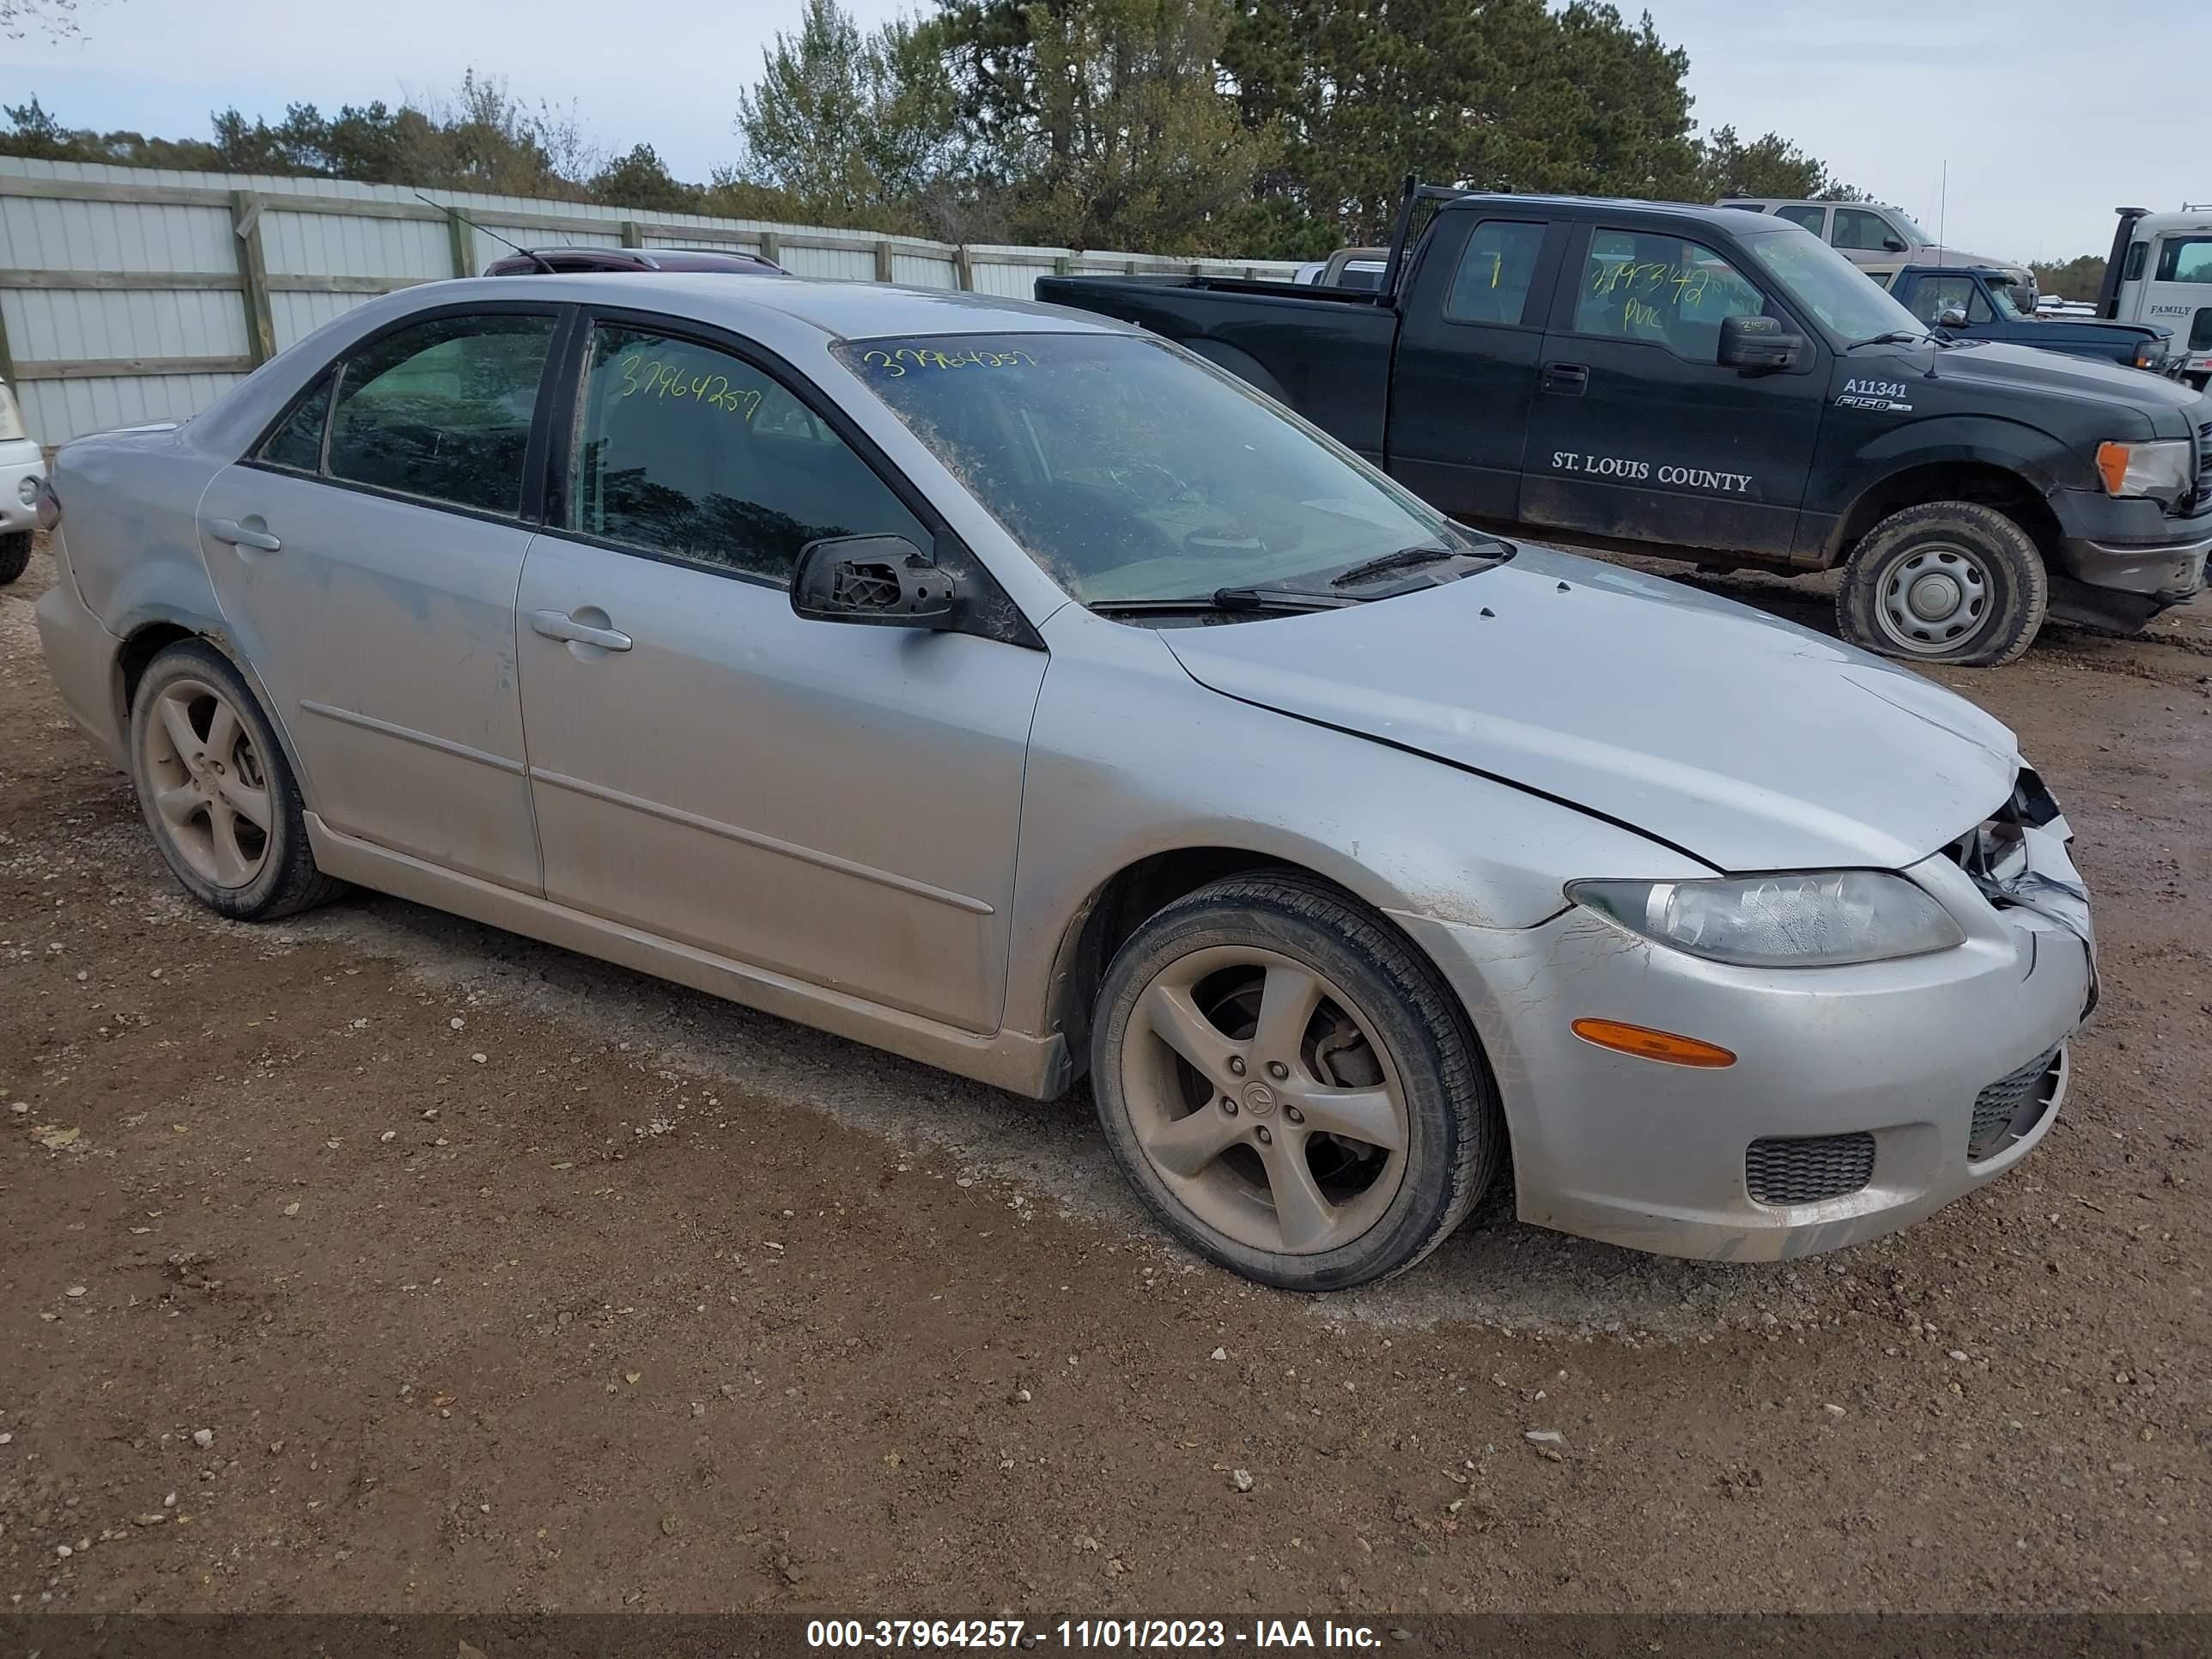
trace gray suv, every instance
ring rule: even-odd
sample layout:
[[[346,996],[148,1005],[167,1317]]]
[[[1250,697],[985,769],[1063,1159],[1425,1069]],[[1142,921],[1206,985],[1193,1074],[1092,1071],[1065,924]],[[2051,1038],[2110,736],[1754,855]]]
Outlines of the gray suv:
[[[1716,205],[1771,214],[1807,228],[1860,266],[1897,264],[1902,255],[1913,263],[1990,267],[2000,272],[2014,290],[2015,301],[2024,312],[2033,313],[2037,283],[2033,270],[2021,263],[1942,246],[1901,209],[1878,204],[1731,198],[1720,200]]]

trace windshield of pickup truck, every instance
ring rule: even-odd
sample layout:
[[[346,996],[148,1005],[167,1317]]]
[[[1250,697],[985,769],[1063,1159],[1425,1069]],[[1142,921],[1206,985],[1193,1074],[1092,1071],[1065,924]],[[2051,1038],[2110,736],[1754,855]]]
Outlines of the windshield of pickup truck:
[[[1745,235],[1742,240],[1754,261],[1778,283],[1790,300],[1846,342],[1873,339],[1899,331],[1917,338],[1928,331],[1913,314],[1862,270],[1809,233],[1792,227]]]
[[[839,345],[837,354],[1066,592],[1082,603],[1188,600],[1227,587],[1320,580],[1414,547],[1463,544],[1438,515],[1311,428],[1262,400],[1240,381],[1159,341],[1129,335],[1024,333],[861,340]]]

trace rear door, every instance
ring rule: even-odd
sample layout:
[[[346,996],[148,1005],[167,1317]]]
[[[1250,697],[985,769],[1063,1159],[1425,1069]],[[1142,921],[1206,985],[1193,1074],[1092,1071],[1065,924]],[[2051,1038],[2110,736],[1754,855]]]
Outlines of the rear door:
[[[1823,409],[1826,355],[1818,337],[1769,290],[1711,247],[1684,235],[1599,222],[1574,228],[1541,355],[1518,517],[1526,521],[1623,538],[1787,556],[1808,477]],[[1759,374],[1717,365],[1720,321],[1729,314],[1774,314],[1808,339],[1804,360],[1791,370]]]
[[[514,594],[532,531],[535,412],[558,319],[553,307],[489,303],[421,314],[364,341],[316,381],[249,458],[218,473],[200,501],[198,522],[208,570],[240,653],[254,665],[307,776],[309,798],[329,828],[462,872],[527,890],[538,884],[515,664]]]
[[[1015,849],[1029,726],[1048,659],[1043,651],[979,635],[800,620],[790,608],[788,580],[801,547],[817,538],[875,533],[903,536],[945,561],[966,556],[927,507],[795,374],[744,342],[641,313],[602,313],[586,331],[559,428],[571,433],[548,529],[530,548],[520,592],[522,697],[547,898],[706,951],[974,1030],[994,1030],[1002,1010]]]
[[[1406,297],[1391,380],[1388,469],[1435,507],[1461,518],[1509,520],[1516,517],[1545,318],[1567,228],[1529,213],[1442,214]]]

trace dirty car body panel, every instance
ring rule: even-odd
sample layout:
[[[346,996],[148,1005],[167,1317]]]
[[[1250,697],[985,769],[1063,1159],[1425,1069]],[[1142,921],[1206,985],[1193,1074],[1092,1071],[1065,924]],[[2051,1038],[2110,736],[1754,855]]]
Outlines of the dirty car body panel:
[[[449,283],[368,303],[280,356],[184,428],[87,437],[60,452],[57,581],[38,606],[47,658],[70,710],[113,758],[127,756],[128,686],[153,645],[187,635],[210,640],[241,668],[296,768],[316,860],[327,872],[553,941],[1039,1097],[1059,1095],[1082,1070],[1098,963],[1085,956],[1131,872],[1173,863],[1308,872],[1389,921],[1449,986],[1496,1075],[1525,1218],[1650,1250],[1724,1257],[1789,1256],[1901,1225],[2008,1167],[2045,1131],[2064,1085],[2063,1048],[2094,1000],[2087,908],[2054,809],[2035,814],[2035,870],[1979,866],[2021,842],[2021,800],[2045,799],[2008,732],[1962,701],[1875,658],[1686,588],[1536,548],[1460,544],[1450,572],[1305,611],[1118,614],[1011,528],[991,483],[885,389],[897,339],[919,373],[965,372],[978,433],[994,418],[981,377],[1089,372],[1117,352],[1166,385],[1253,402],[1232,375],[1118,324],[1006,301],[800,282],[641,273]],[[1893,872],[1949,919],[1958,942],[1920,955],[1830,966],[1731,967],[1634,933],[1569,896],[1584,880],[1677,884],[1826,869]],[[452,503],[453,432],[414,431],[400,472],[334,477],[343,418],[299,415],[408,328],[517,313],[549,319],[541,379],[507,344],[406,371],[405,398],[460,395],[517,471],[514,495]],[[844,627],[797,614],[783,564],[716,550],[896,533],[960,580],[964,608],[937,628]],[[1871,1162],[1849,1194],[1801,1201],[1749,1184],[1755,1145],[1840,1137]],[[1585,1017],[1698,1035],[1733,1052],[1729,1069],[1692,1071],[1595,1046],[1571,1028]],[[1122,504],[1134,525],[1179,490],[1171,462],[1091,476],[1070,521]],[[1976,1127],[1986,1091],[2033,1065],[2051,1074],[2015,1122]],[[1201,526],[1173,556],[1242,557]],[[739,470],[769,457],[780,495]],[[1412,499],[1333,447],[1375,488]]]

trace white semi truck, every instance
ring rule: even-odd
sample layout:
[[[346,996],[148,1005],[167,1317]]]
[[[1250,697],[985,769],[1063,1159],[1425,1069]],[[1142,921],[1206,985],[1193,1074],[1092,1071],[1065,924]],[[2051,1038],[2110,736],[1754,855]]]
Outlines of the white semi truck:
[[[2212,203],[2185,205],[2178,213],[2154,213],[2143,208],[2122,208],[2099,300],[2098,314],[2110,319],[2152,325],[2172,330],[2179,374],[2201,390],[2212,381]]]

